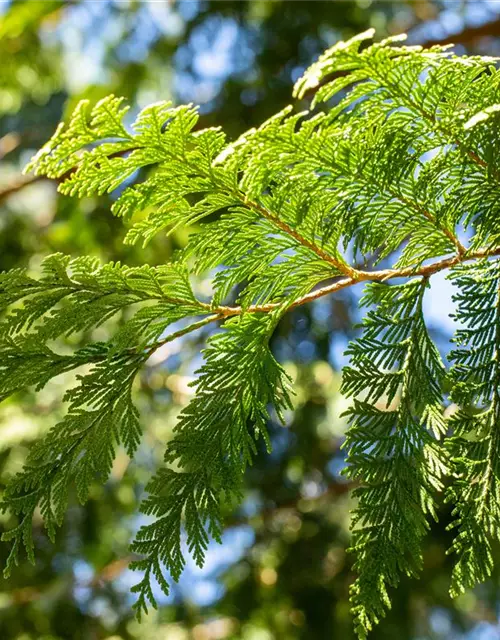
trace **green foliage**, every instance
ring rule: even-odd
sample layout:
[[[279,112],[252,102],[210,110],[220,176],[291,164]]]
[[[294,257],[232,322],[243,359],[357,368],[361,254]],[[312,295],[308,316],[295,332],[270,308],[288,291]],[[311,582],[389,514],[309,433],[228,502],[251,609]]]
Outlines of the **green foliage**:
[[[500,407],[499,403],[500,381],[500,263],[496,260],[479,262],[473,265],[459,265],[450,275],[459,287],[457,316],[464,326],[456,331],[455,342],[459,348],[449,355],[452,362],[453,397],[459,408],[449,419],[453,435],[448,444],[455,463],[458,476],[448,495],[449,500],[455,504],[453,528],[459,528],[452,549],[458,556],[452,578],[452,594],[457,595],[489,577],[493,569],[492,541],[499,541],[500,493],[500,470],[499,463]]]
[[[168,584],[163,575],[161,564],[168,567],[173,578],[178,579],[185,565],[181,544],[182,521],[185,516],[187,546],[198,565],[202,566],[210,535],[220,541],[222,522],[220,507],[221,495],[228,502],[239,498],[242,476],[256,451],[256,442],[260,437],[269,445],[266,423],[271,409],[282,419],[282,410],[291,408],[287,378],[269,350],[268,341],[279,315],[269,313],[264,317],[250,314],[226,322],[225,331],[212,337],[204,351],[205,363],[197,373],[196,396],[180,415],[174,439],[169,442],[165,455],[165,462],[183,470],[176,471],[170,467],[160,470],[148,485],[149,496],[143,504],[143,512],[156,518],[153,523],[142,527],[132,547],[133,551],[145,555],[145,559],[133,563],[134,567],[144,571],[143,580],[132,589],[140,594],[136,604],[138,612],[147,611],[147,599],[156,606],[150,583],[151,572],[168,594]]]
[[[59,181],[60,192],[83,197],[107,193],[117,195],[112,210],[130,225],[127,242],[149,241],[155,234],[191,226],[188,243],[167,266],[132,269],[114,263],[100,267],[94,259],[53,256],[46,260],[38,277],[17,270],[0,276],[0,301],[5,312],[0,345],[0,395],[4,397],[25,385],[41,386],[56,375],[86,365],[78,386],[67,393],[68,414],[32,451],[23,471],[11,481],[2,502],[20,521],[5,538],[13,540],[10,569],[23,541],[32,559],[31,517],[38,506],[51,537],[62,520],[70,482],[83,502],[95,478],[103,482],[109,474],[116,447],[122,443],[131,456],[140,441],[139,419],[131,398],[133,381],[142,365],[159,346],[218,320],[223,329],[209,338],[193,398],[181,414],[162,467],[150,482],[142,510],[156,519],[141,529],[131,548],[142,556],[133,566],[144,573],[136,588],[138,614],[155,602],[150,582],[153,575],[167,592],[166,570],[176,581],[185,565],[181,536],[198,564],[202,564],[210,536],[220,540],[223,504],[239,498],[244,471],[252,461],[269,417],[290,407],[288,380],[269,350],[269,339],[284,312],[347,286],[370,281],[363,302],[371,307],[363,323],[363,335],[350,346],[351,365],[344,371],[344,393],[353,396],[348,437],[348,475],[358,484],[352,547],[357,557],[352,599],[357,634],[363,639],[389,606],[389,587],[397,585],[402,571],[416,577],[422,566],[420,547],[450,468],[456,480],[447,497],[455,503],[459,532],[452,549],[459,555],[451,592],[457,593],[490,575],[492,568],[491,542],[498,537],[498,374],[500,325],[497,263],[490,259],[499,253],[498,90],[500,75],[489,58],[456,57],[446,48],[399,47],[399,37],[361,48],[373,34],[368,32],[329,49],[299,80],[294,91],[300,101],[314,91],[312,106],[297,114],[291,106],[229,145],[220,129],[197,129],[198,114],[192,106],[151,105],[132,118],[121,100],[110,95],[92,108],[83,100],[27,168]],[[432,274],[451,267],[458,294],[459,350],[452,352],[451,397],[457,408],[445,422],[444,366],[425,325],[423,299]],[[94,328],[125,309],[128,317],[108,343],[92,342]],[[202,274],[212,277],[213,298],[207,303],[195,298],[189,278]],[[67,355],[74,332],[89,334],[89,346]],[[457,233],[462,226],[472,239],[466,248]],[[360,269],[359,260],[384,269]],[[406,278],[402,284],[387,284],[390,278]]]
[[[421,542],[428,528],[427,515],[435,516],[435,494],[442,489],[442,477],[447,467],[445,454],[437,441],[446,431],[442,408],[442,382],[445,371],[438,352],[431,340],[425,325],[422,303],[427,281],[419,278],[402,285],[370,284],[363,302],[367,305],[376,305],[374,310],[369,311],[363,322],[363,336],[351,345],[348,351],[352,364],[344,370],[344,393],[355,398],[348,412],[351,424],[346,443],[349,450],[347,474],[363,483],[355,492],[359,500],[353,519],[353,550],[357,557],[355,565],[359,577],[351,588],[356,629],[361,638],[376,623],[390,604],[387,585],[396,586],[402,571],[412,576],[418,575],[422,565]]]
[[[206,310],[194,297],[185,270],[180,266],[128,268],[111,263],[101,267],[95,259],[85,257],[72,260],[62,255],[52,255],[43,262],[40,279],[35,279],[23,270],[13,270],[0,276],[0,308],[7,310],[2,329],[0,377],[0,397],[4,398],[30,384],[39,389],[53,377],[85,365],[93,365],[88,374],[78,376],[79,385],[67,392],[65,399],[69,404],[67,417],[54,427],[45,438],[32,449],[24,471],[13,480],[4,497],[4,505],[20,517],[20,524],[4,537],[15,542],[6,569],[7,575],[16,561],[21,540],[25,544],[29,557],[33,560],[32,515],[39,506],[50,537],[54,538],[56,525],[60,525],[65,511],[69,482],[75,480],[79,501],[87,500],[89,487],[95,476],[104,482],[110,472],[116,446],[121,443],[132,456],[140,440],[140,429],[137,410],[132,402],[131,391],[135,376],[155,346],[155,342],[171,323]],[[155,303],[139,308],[121,328],[109,343],[93,343],[69,355],[61,355],[49,347],[48,342],[97,327],[125,307],[146,302]]]

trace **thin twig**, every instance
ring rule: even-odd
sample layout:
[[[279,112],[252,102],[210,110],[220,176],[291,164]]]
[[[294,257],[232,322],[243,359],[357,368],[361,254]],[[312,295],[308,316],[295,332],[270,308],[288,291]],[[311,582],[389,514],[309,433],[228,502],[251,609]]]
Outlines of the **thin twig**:
[[[157,349],[174,340],[198,329],[210,323],[225,317],[220,313],[214,313],[175,332],[169,335],[164,339],[150,345],[146,353],[149,358]]]
[[[458,254],[418,268],[410,267],[399,269],[391,268],[373,271],[356,271],[356,277],[348,277],[340,279],[333,283],[317,289],[297,299],[286,308],[290,309],[295,308],[354,285],[363,282],[385,282],[394,278],[421,277],[428,278],[437,273],[453,267],[463,262],[496,256],[500,255],[500,246],[493,249],[484,249],[464,254]],[[164,339],[150,346],[147,353],[150,355],[161,346],[213,322],[248,313],[269,313],[281,307],[283,303],[270,303],[261,305],[252,305],[246,308],[238,306],[219,306],[212,309],[212,314],[168,336]]]
[[[45,177],[40,175],[41,176],[33,176],[17,178],[16,180],[7,186],[3,189],[0,189],[0,203],[21,190],[28,186],[45,179]]]
[[[243,194],[239,194],[239,198],[244,205],[260,214],[281,230],[292,237],[298,242],[313,252],[326,262],[330,263],[339,272],[349,277],[356,278],[357,270],[343,262],[332,256],[300,234],[281,219],[261,205],[249,199]]]

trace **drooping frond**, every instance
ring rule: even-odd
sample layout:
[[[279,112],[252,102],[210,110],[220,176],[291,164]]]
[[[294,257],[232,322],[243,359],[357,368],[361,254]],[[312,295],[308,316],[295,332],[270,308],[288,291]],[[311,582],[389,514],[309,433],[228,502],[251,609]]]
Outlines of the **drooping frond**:
[[[21,543],[25,546],[29,559],[34,562],[32,531],[32,520],[35,509],[39,507],[50,538],[54,539],[56,526],[61,524],[66,508],[69,483],[75,481],[79,500],[83,502],[87,499],[90,483],[97,479],[103,482],[109,474],[117,445],[122,442],[131,456],[134,452],[141,437],[137,411],[131,400],[131,389],[134,378],[145,358],[135,354],[122,354],[109,360],[105,357],[86,376],[79,376],[79,385],[66,393],[65,399],[69,401],[68,415],[33,447],[23,470],[12,479],[3,497],[2,509],[8,509],[19,517],[19,525],[2,535],[2,539],[13,542],[4,574],[9,575],[12,568],[17,562]]]
[[[4,312],[0,343],[0,399],[4,398],[21,389],[32,385],[39,389],[55,376],[88,365],[92,367],[89,373],[78,375],[79,385],[66,393],[65,400],[69,402],[68,413],[32,450],[23,471],[13,479],[5,493],[2,506],[19,516],[19,525],[3,537],[14,542],[6,572],[16,563],[21,541],[25,544],[29,557],[33,560],[33,545],[31,537],[31,521],[35,509],[39,507],[49,534],[53,539],[56,525],[60,525],[64,514],[69,483],[75,481],[80,502],[86,500],[90,484],[95,478],[104,481],[109,473],[117,445],[122,444],[130,456],[134,453],[141,438],[138,416],[131,394],[134,378],[160,338],[166,341],[165,332],[169,325],[181,319],[209,313],[211,308],[195,299],[185,269],[180,265],[131,268],[112,263],[102,266],[96,260],[88,258],[71,259],[60,254],[45,259],[38,279],[21,269],[0,275],[0,309]],[[93,343],[70,354],[60,354],[48,343],[98,326],[121,310],[131,305],[140,306],[108,343]]]
[[[62,517],[69,481],[76,481],[80,498],[85,499],[91,480],[106,478],[116,445],[123,444],[131,454],[141,435],[130,394],[133,380],[143,362],[161,345],[218,320],[225,322],[222,332],[211,337],[196,384],[196,396],[182,413],[174,439],[167,446],[165,464],[150,483],[144,511],[157,519],[140,531],[133,548],[143,556],[135,565],[145,573],[136,588],[138,613],[154,600],[150,584],[152,575],[168,590],[166,571],[176,580],[185,565],[181,541],[185,531],[188,549],[201,565],[209,536],[221,537],[221,502],[238,496],[243,472],[252,459],[257,438],[265,434],[269,412],[288,406],[287,380],[267,346],[276,321],[287,310],[355,284],[369,281],[365,304],[374,305],[365,318],[363,336],[348,349],[353,362],[344,372],[344,391],[353,397],[348,438],[350,476],[360,482],[353,543],[359,576],[351,592],[358,634],[363,638],[389,606],[388,588],[405,572],[416,576],[421,565],[420,548],[451,451],[458,479],[449,495],[455,504],[459,534],[453,546],[459,556],[452,589],[455,593],[490,574],[492,563],[490,548],[498,527],[497,447],[497,263],[489,261],[500,254],[499,94],[500,74],[492,58],[456,56],[446,47],[404,46],[402,35],[369,45],[371,31],[331,47],[297,82],[294,93],[304,110],[288,107],[231,143],[219,128],[200,129],[197,108],[156,102],[133,116],[120,98],[109,96],[92,107],[84,100],[27,167],[59,182],[60,192],[81,197],[114,192],[113,210],[129,227],[125,242],[147,242],[157,234],[191,226],[187,243],[168,266],[134,268],[57,255],[45,260],[40,277],[16,270],[0,276],[0,400],[27,385],[42,386],[54,376],[87,366],[78,386],[68,393],[69,413],[34,450],[25,469],[9,486],[3,505],[19,516],[19,526],[8,535],[14,542],[11,566],[23,539],[32,555],[30,516],[38,504],[51,534]],[[449,447],[443,446],[443,366],[424,323],[422,300],[432,274],[451,268],[459,289],[460,348],[453,353],[452,395],[459,408],[447,426],[454,434]],[[106,344],[93,343],[67,354],[75,333],[85,334],[126,310],[126,317]],[[191,288],[190,275],[210,277],[213,294],[210,301],[198,301]],[[406,279],[402,284],[388,285],[390,278]]]
[[[248,315],[225,322],[224,331],[211,338],[204,352],[205,362],[198,372],[195,396],[181,414],[174,439],[168,444],[164,459],[169,468],[161,469],[148,485],[149,496],[142,505],[144,513],[156,516],[154,522],[141,528],[131,549],[146,557],[133,563],[134,568],[144,571],[144,578],[133,588],[139,595],[136,605],[138,612],[147,610],[147,600],[156,606],[150,583],[152,574],[168,594],[168,584],[163,574],[163,564],[177,581],[185,563],[182,547],[182,526],[185,521],[186,544],[198,565],[202,565],[210,535],[219,541],[222,527],[220,504],[222,500],[229,502],[240,497],[241,480],[245,469],[256,452],[256,442],[260,437],[269,445],[266,423],[272,410],[281,418],[283,409],[290,408],[289,382],[283,370],[271,354],[268,344],[270,334],[279,316],[272,315]]]
[[[458,289],[456,296],[457,308],[456,318],[463,325],[457,331],[454,340],[458,348],[450,353],[451,362],[452,397],[459,409],[449,418],[449,425],[454,435],[449,444],[457,478],[448,493],[448,499],[453,502],[455,520],[451,526],[457,533],[451,549],[456,558],[452,579],[451,594],[457,595],[483,581],[491,575],[494,563],[491,543],[500,541],[500,309],[500,263],[496,260],[457,267],[450,274]]]
[[[401,572],[415,577],[422,567],[421,541],[428,528],[428,515],[435,517],[435,493],[442,488],[441,478],[446,468],[446,463],[437,441],[444,433],[441,386],[444,370],[440,357],[428,334],[423,316],[422,301],[427,282],[418,278],[402,285],[370,284],[364,300],[364,304],[377,306],[368,313],[363,322],[363,335],[348,348],[352,364],[344,370],[343,391],[354,398],[352,408],[347,411],[351,424],[346,441],[348,452],[348,475],[362,484],[355,492],[359,502],[353,516],[353,535],[352,548],[356,555],[357,580],[351,588],[351,594],[356,630],[362,639],[390,606],[388,586],[397,586]]]

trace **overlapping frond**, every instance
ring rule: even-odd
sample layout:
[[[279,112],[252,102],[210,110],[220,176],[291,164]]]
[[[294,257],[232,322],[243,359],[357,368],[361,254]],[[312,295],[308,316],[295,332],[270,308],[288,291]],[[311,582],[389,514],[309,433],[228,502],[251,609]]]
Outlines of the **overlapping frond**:
[[[181,414],[174,439],[168,444],[164,458],[169,468],[161,469],[147,487],[150,494],[142,506],[144,513],[155,516],[154,522],[141,528],[131,549],[146,557],[133,563],[134,568],[144,571],[143,579],[133,588],[139,595],[136,605],[137,611],[147,610],[147,600],[156,606],[150,582],[152,574],[168,594],[168,584],[163,574],[163,564],[174,579],[178,579],[185,563],[182,545],[182,527],[185,523],[186,546],[198,564],[202,565],[210,535],[219,541],[221,533],[221,502],[239,498],[242,476],[256,451],[256,441],[261,437],[269,447],[266,423],[271,411],[281,418],[283,409],[290,408],[289,380],[270,352],[268,342],[279,315],[249,315],[226,321],[223,331],[211,338],[204,352],[205,362],[198,372],[195,396]]]
[[[450,416],[449,425],[454,435],[449,444],[457,477],[448,494],[448,499],[453,502],[455,519],[451,526],[457,533],[451,551],[457,557],[452,579],[451,594],[457,595],[490,577],[494,565],[492,543],[500,540],[500,295],[500,264],[495,260],[455,268],[450,275],[458,288],[456,317],[462,326],[457,332],[454,340],[458,348],[451,352],[452,399],[457,403],[459,409]]]
[[[351,365],[344,370],[343,391],[354,398],[352,407],[347,411],[351,424],[346,441],[348,452],[347,475],[360,481],[361,485],[355,492],[359,502],[353,516],[353,550],[356,554],[355,567],[359,576],[350,590],[358,636],[362,639],[384,614],[390,603],[387,587],[397,585],[401,573],[416,576],[421,568],[421,541],[428,528],[428,515],[435,517],[435,493],[442,488],[441,478],[446,469],[446,461],[437,442],[445,430],[443,415],[441,384],[445,370],[437,350],[429,336],[423,316],[422,301],[427,282],[420,278],[401,285],[370,284],[364,300],[365,304],[376,305],[363,320],[363,336],[350,346]]]
[[[53,377],[85,365],[88,370],[68,394],[69,413],[33,451],[23,472],[11,482],[3,502],[20,520],[7,538],[14,541],[9,569],[23,541],[32,557],[31,514],[39,506],[51,536],[62,519],[69,485],[75,481],[80,499],[85,500],[91,481],[107,477],[115,448],[121,443],[132,455],[141,434],[131,395],[133,380],[142,365],[158,346],[221,319],[224,329],[210,338],[192,402],[183,411],[161,468],[150,483],[143,510],[156,519],[140,530],[132,549],[143,557],[134,564],[143,574],[136,588],[138,614],[155,601],[150,581],[154,576],[166,592],[185,566],[183,543],[201,565],[210,536],[221,539],[221,503],[239,497],[243,472],[254,456],[257,438],[265,437],[268,416],[289,406],[288,381],[267,346],[275,324],[286,310],[345,287],[370,280],[364,302],[371,307],[363,323],[363,334],[349,349],[351,363],[344,373],[344,393],[353,396],[347,440],[350,476],[360,483],[352,542],[359,576],[351,590],[357,632],[362,639],[390,605],[388,588],[398,583],[401,573],[416,575],[421,567],[420,543],[435,512],[435,495],[441,491],[450,452],[457,479],[450,492],[459,532],[452,549],[459,555],[451,589],[455,594],[491,574],[491,545],[498,537],[498,405],[499,320],[498,265],[491,259],[500,254],[499,94],[500,74],[491,58],[456,56],[446,47],[403,46],[400,35],[371,45],[371,31],[331,47],[297,82],[294,94],[307,108],[299,113],[292,105],[230,143],[219,128],[200,129],[197,108],[156,102],[133,116],[120,98],[109,96],[92,107],[84,100],[27,167],[58,181],[60,192],[81,197],[114,192],[113,212],[130,225],[125,242],[147,242],[157,234],[191,226],[188,242],[168,266],[132,268],[117,264],[101,265],[91,258],[49,257],[36,277],[20,269],[0,276],[0,400],[27,385],[42,386]],[[422,300],[431,275],[452,267],[458,293],[459,348],[452,353],[452,398],[460,407],[444,427],[443,366],[424,322]],[[66,353],[75,333],[93,335],[91,330],[126,310],[126,316],[109,340]],[[213,294],[208,302],[195,298],[189,276],[210,276]],[[448,447],[439,440],[448,429],[453,433]],[[410,278],[393,286],[386,282],[391,278]],[[461,229],[467,230],[468,246],[458,234]]]
[[[355,116],[388,122],[395,118],[405,122],[411,148],[417,143],[415,159],[422,163],[422,154],[438,155],[439,171],[432,176],[434,205],[440,205],[436,222],[451,230],[460,220],[466,227],[472,225],[476,234],[472,246],[476,248],[489,240],[492,245],[499,237],[498,195],[500,173],[495,169],[500,148],[498,140],[499,94],[500,73],[495,65],[496,59],[485,56],[455,56],[448,46],[435,46],[425,49],[420,46],[400,46],[407,36],[395,36],[361,49],[362,44],[373,37],[372,29],[346,42],[339,43],[323,54],[296,83],[294,91],[297,97],[302,97],[309,91],[315,91],[313,103],[318,104],[329,100],[351,84],[356,85],[329,114],[330,118],[350,120]],[[406,165],[393,154],[394,164],[402,167]]]
[[[35,509],[39,506],[51,539],[63,518],[70,480],[75,482],[79,499],[86,501],[90,484],[94,480],[104,481],[109,473],[117,445],[122,444],[131,456],[136,450],[141,434],[137,411],[132,401],[131,392],[134,378],[159,339],[173,321],[209,313],[209,307],[195,299],[185,268],[181,265],[129,268],[113,262],[103,266],[90,257],[73,259],[57,254],[43,261],[39,278],[19,269],[0,275],[0,310],[4,312],[0,342],[0,399],[28,386],[35,386],[38,390],[54,377],[86,365],[91,367],[89,373],[78,375],[79,385],[67,391],[68,413],[32,450],[23,471],[13,479],[4,496],[3,506],[19,516],[19,525],[4,536],[14,542],[7,572],[16,561],[22,540],[32,560],[31,520]],[[140,305],[108,343],[92,343],[69,354],[57,352],[57,341],[76,333],[95,328],[125,308]]]

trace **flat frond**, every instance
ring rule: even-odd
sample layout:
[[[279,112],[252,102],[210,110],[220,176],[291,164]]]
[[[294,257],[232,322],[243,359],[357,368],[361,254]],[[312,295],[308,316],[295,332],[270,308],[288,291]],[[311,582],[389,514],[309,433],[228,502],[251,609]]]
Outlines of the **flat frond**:
[[[442,488],[442,476],[446,469],[446,460],[437,442],[445,430],[442,408],[442,383],[444,367],[427,331],[423,317],[422,300],[427,284],[425,280],[417,279],[402,285],[371,284],[368,288],[364,304],[376,305],[363,320],[363,336],[350,346],[351,365],[344,370],[343,389],[347,395],[354,396],[353,405],[347,412],[351,425],[347,435],[348,461],[347,474],[362,484],[355,492],[359,504],[353,515],[353,533],[352,548],[356,555],[355,567],[359,576],[350,590],[356,629],[360,638],[364,638],[373,625],[377,623],[390,605],[388,586],[397,586],[401,572],[415,577],[421,569],[421,541],[428,528],[428,515],[435,516],[435,493]]]
[[[210,536],[220,541],[221,529],[221,501],[231,501],[240,497],[242,475],[256,451],[256,441],[262,437],[269,447],[266,422],[273,410],[280,418],[283,410],[290,407],[289,380],[270,352],[268,342],[277,318],[272,315],[247,315],[226,321],[223,331],[212,336],[204,353],[205,361],[198,373],[195,396],[181,414],[175,430],[176,435],[168,445],[165,455],[166,469],[160,469],[147,488],[149,495],[141,506],[144,513],[155,516],[154,522],[141,528],[132,546],[133,551],[146,557],[133,563],[133,567],[144,572],[144,577],[134,589],[139,595],[135,606],[138,612],[146,611],[148,601],[155,605],[149,580],[154,576],[168,594],[168,584],[163,572],[165,567],[174,580],[178,579],[185,563],[181,532],[186,533],[186,546],[198,565],[202,565]]]
[[[362,639],[390,606],[389,591],[404,573],[418,575],[422,563],[420,547],[451,459],[454,483],[447,496],[454,504],[457,561],[451,590],[455,595],[492,574],[492,544],[499,539],[499,347],[500,161],[500,73],[493,58],[455,55],[449,47],[406,46],[402,35],[372,43],[373,29],[331,47],[296,82],[294,103],[231,142],[219,128],[200,129],[197,107],[159,102],[145,108],[133,118],[121,97],[108,96],[93,106],[82,100],[26,168],[58,181],[61,193],[82,197],[113,193],[112,211],[128,225],[125,243],[148,243],[155,235],[189,227],[188,241],[167,266],[132,268],[116,263],[101,266],[94,258],[47,257],[38,274],[18,269],[0,275],[0,400],[26,386],[41,387],[54,377],[85,365],[89,370],[68,393],[69,413],[33,450],[25,469],[8,487],[3,505],[18,516],[18,526],[5,536],[13,542],[9,570],[23,544],[32,559],[31,515],[39,507],[51,536],[62,519],[69,487],[73,481],[83,501],[93,480],[107,478],[116,446],[124,446],[132,455],[140,439],[138,416],[131,399],[131,383],[144,362],[160,346],[219,320],[223,331],[211,335],[195,384],[196,394],[180,416],[173,439],[168,443],[164,465],[150,481],[143,511],[156,519],[141,529],[132,547],[141,557],[134,566],[144,573],[136,588],[138,614],[155,604],[152,577],[168,592],[168,574],[176,581],[184,566],[186,548],[201,566],[210,538],[221,539],[221,504],[239,497],[244,470],[252,461],[259,437],[267,441],[267,420],[289,406],[288,380],[269,350],[269,337],[283,312],[352,285],[369,282],[364,300],[368,308],[361,337],[348,348],[351,361],[343,376],[343,392],[352,397],[347,445],[350,476],[359,484],[352,539],[358,577],[351,590],[357,633]],[[444,366],[425,325],[422,301],[431,276],[449,268],[456,284],[459,322],[450,378],[456,410],[445,425]],[[90,344],[67,355],[72,341],[120,315],[124,317],[107,342]],[[211,300],[198,300],[191,285],[191,276],[210,278]]]
[[[456,479],[447,496],[455,505],[453,514],[455,519],[450,528],[458,530],[450,552],[457,556],[452,578],[451,594],[457,595],[483,581],[491,575],[493,568],[492,542],[500,540],[500,439],[500,264],[496,260],[457,267],[450,274],[458,290],[456,296],[457,308],[456,317],[463,327],[457,330],[454,340],[458,347],[449,356],[453,364],[450,374],[452,385],[452,399],[459,405],[448,421],[454,435],[449,443]]]

